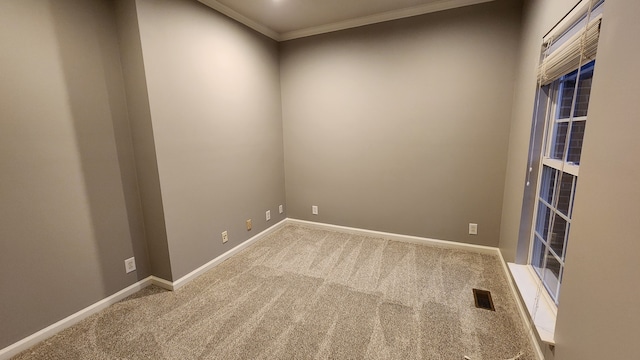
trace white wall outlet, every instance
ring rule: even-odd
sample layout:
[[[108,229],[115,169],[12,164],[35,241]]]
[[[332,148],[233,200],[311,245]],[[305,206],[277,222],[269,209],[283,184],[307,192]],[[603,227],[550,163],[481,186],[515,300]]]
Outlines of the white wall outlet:
[[[225,243],[228,241],[228,233],[227,231],[223,231],[221,235],[222,235],[222,242]]]
[[[131,257],[131,258],[125,260],[125,269],[126,273],[130,273],[136,270],[135,257]]]
[[[246,225],[247,231],[250,231],[252,228],[252,223],[251,219],[247,219],[249,220],[246,220]]]
[[[284,213],[283,212],[283,205],[279,205],[278,209],[280,214]]]
[[[469,223],[469,231],[468,231],[470,235],[477,235],[478,233],[478,224],[473,223]]]
[[[314,215],[318,215],[318,206],[313,205],[312,208],[312,214]]]
[[[270,210],[267,210],[266,213],[266,221],[269,221],[271,218]]]

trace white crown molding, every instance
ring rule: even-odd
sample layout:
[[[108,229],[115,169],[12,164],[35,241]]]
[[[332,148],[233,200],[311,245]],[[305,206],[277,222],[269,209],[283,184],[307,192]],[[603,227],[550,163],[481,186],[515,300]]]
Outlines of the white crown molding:
[[[430,13],[483,3],[494,1],[495,0],[442,0],[422,5],[401,9],[386,12],[313,27],[281,33],[276,32],[268,27],[249,18],[221,3],[216,0],[197,0],[202,3],[243,24],[277,41],[285,41],[326,33],[378,23]]]
[[[280,34],[265,26],[245,16],[223,4],[222,4],[215,0],[197,0],[200,2],[229,17],[235,20],[272,39],[277,41],[281,41]]]
[[[440,11],[494,1],[495,0],[442,0],[442,1],[401,9],[395,10],[358,18],[333,23],[294,31],[284,33],[280,34],[280,41],[285,41],[326,33],[378,23],[431,13]]]

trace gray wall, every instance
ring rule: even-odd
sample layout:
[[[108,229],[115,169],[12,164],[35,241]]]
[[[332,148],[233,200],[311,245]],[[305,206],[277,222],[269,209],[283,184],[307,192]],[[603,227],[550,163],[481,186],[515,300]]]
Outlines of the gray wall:
[[[607,1],[598,53],[578,185],[565,273],[557,319],[556,336],[557,341],[556,360],[620,359],[637,357],[637,340],[640,333],[640,310],[638,306],[640,266],[637,256],[640,252],[640,244],[635,226],[640,218],[640,172],[637,157],[640,153],[638,137],[640,130],[640,74],[637,59],[640,54],[640,23],[636,20],[640,10],[640,1]]]
[[[2,111],[0,151],[0,287],[5,295],[0,298],[0,349],[9,345],[152,274],[173,281],[284,218],[276,208],[284,202],[284,168],[277,44],[194,1],[91,1],[10,1],[0,3],[0,103]],[[135,255],[138,271],[125,275],[123,260]],[[252,217],[254,224],[252,232],[244,230],[244,220]],[[219,234],[229,229],[230,241],[223,246]],[[264,211],[272,210],[272,221],[265,222]]]
[[[195,1],[189,0],[137,0],[137,8],[150,108],[173,279],[176,280],[284,218],[285,214],[279,214],[277,207],[285,202],[282,122],[277,43]],[[220,234],[226,229],[229,233],[229,242],[223,245]],[[253,219],[253,231],[245,230],[245,219]],[[271,210],[271,222],[264,221],[266,210]]]
[[[490,3],[286,42],[281,45],[281,72],[285,150],[287,204],[290,217],[369,229],[492,246],[498,245],[509,128],[519,35],[521,7],[519,1],[498,1]],[[467,235],[469,222],[479,223],[479,236]],[[319,205],[319,215],[311,216],[311,205]]]
[[[191,0],[119,0],[116,11],[109,0],[0,1],[0,290],[0,349],[19,340],[151,274],[175,280],[283,218],[276,209],[285,199],[284,153],[286,157],[287,199],[291,217],[493,246],[500,232],[500,247],[507,260],[515,260],[535,88],[535,72],[542,35],[573,6],[574,0],[528,0],[521,37],[518,2],[502,1],[283,43],[279,74],[277,44]],[[630,226],[640,217],[637,183],[640,173],[629,157],[640,152],[635,136],[640,131],[639,74],[631,57],[640,53],[635,36],[640,29],[632,14],[640,13],[640,3],[607,1],[572,229],[572,237],[558,315],[556,360],[601,359],[634,356],[634,335],[640,333],[640,315],[634,301],[639,264],[633,257],[640,249]],[[123,260],[135,254],[139,270],[125,275]],[[466,236],[467,222],[480,223],[480,236]],[[229,229],[230,242],[222,246],[220,232]],[[252,233],[243,229],[246,218],[255,220]],[[284,130],[281,121],[280,80],[284,102]],[[320,205],[320,216],[310,216],[310,205]],[[264,211],[272,210],[271,224],[264,221]],[[513,79],[517,77],[512,108]]]
[[[518,244],[520,233],[520,221],[523,208],[523,193],[525,189],[529,156],[529,145],[536,92],[536,70],[540,60],[540,54],[543,36],[576,4],[576,0],[533,0],[525,2],[517,70],[517,81],[514,89],[513,108],[510,127],[508,157],[508,162],[504,184],[504,200],[502,208],[502,220],[500,228],[500,248],[506,261],[512,262],[516,260],[516,254],[519,264],[527,261],[528,244]],[[535,170],[531,178],[533,188],[536,178]]]
[[[0,1],[0,207],[0,349],[120,290],[149,274],[142,228],[131,143],[113,10],[109,1],[59,0],[53,1]],[[123,260],[135,255],[138,263],[138,272],[125,274]]]
[[[155,144],[147,87],[136,6],[136,0],[118,0],[116,3],[118,32],[120,43],[120,48],[130,122],[140,193],[140,202],[143,208],[143,216],[151,273],[155,276],[171,281],[172,277],[164,214],[163,202],[160,187]]]
[[[640,25],[634,15],[640,13],[640,3],[609,0],[605,4],[604,16],[589,111],[589,119],[582,156],[579,185],[577,189],[572,226],[555,334],[556,345],[555,356],[549,352],[547,360],[621,359],[636,356],[636,337],[640,332],[640,311],[637,307],[639,263],[636,258],[640,248],[633,226],[640,219],[638,181],[640,173],[633,156],[640,153],[640,145],[636,136],[640,131],[640,105],[637,100],[640,95],[640,73],[633,58],[640,54],[640,43],[636,40]],[[542,36],[572,8],[576,1],[538,0],[526,2],[521,53],[510,138],[509,161],[506,179],[500,248],[507,260],[512,261],[517,258],[526,258],[527,244],[518,246],[518,235],[527,162],[527,153],[536,85],[535,68],[538,62]]]

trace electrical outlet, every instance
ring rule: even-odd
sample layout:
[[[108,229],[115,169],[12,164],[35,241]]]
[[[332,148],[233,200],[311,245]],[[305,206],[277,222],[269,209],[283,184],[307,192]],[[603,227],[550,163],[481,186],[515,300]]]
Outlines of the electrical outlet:
[[[252,223],[251,219],[247,219],[249,220],[246,220],[246,225],[247,231],[250,231],[252,228]]]
[[[469,223],[469,234],[472,235],[477,235],[478,233],[478,224],[473,223]]]
[[[267,210],[266,213],[266,221],[269,221],[271,218],[270,210]]]
[[[125,260],[125,269],[126,273],[130,273],[136,270],[135,257],[131,257],[131,258]]]
[[[222,242],[225,243],[228,241],[228,233],[227,231],[223,231],[222,234]]]
[[[312,206],[312,214],[314,215],[318,215],[318,206],[314,206],[316,205]]]
[[[278,209],[280,214],[284,213],[283,212],[283,205],[279,205]]]

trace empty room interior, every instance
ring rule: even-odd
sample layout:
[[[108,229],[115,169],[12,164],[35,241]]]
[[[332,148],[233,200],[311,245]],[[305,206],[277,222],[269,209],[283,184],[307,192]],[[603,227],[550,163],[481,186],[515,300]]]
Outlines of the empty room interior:
[[[619,0],[415,0],[405,1],[187,0],[3,0],[0,11],[0,359],[196,359],[343,358],[508,360],[637,359],[636,343],[640,333],[640,239],[632,225],[640,222],[640,140],[640,79],[639,2]],[[488,302],[492,310],[476,307]]]

